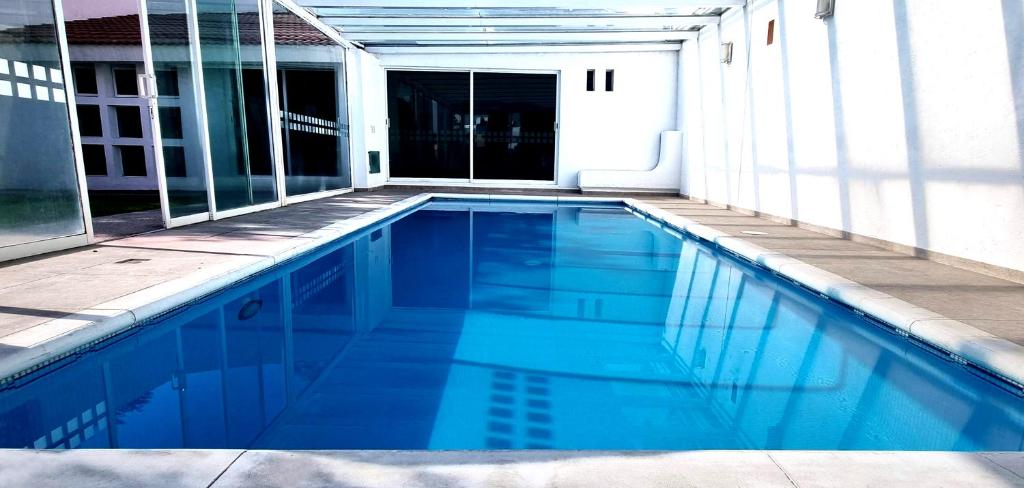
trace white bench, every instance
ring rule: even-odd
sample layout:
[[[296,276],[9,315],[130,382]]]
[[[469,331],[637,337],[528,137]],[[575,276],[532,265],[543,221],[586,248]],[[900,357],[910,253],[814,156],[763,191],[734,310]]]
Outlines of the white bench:
[[[683,139],[681,131],[662,131],[660,141],[660,154],[659,159],[655,166],[647,170],[579,170],[579,185],[582,192],[604,192],[627,191],[664,192],[678,193],[679,189],[682,160],[682,145]]]

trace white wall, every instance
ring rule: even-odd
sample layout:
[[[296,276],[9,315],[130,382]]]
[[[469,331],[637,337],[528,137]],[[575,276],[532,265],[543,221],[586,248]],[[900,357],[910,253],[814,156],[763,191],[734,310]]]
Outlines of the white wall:
[[[1019,0],[979,0],[966,9],[964,3],[905,0],[889,2],[838,1],[835,16],[824,22],[813,18],[814,4],[805,1],[761,0],[723,17],[720,38],[713,26],[703,31],[698,46],[684,46],[683,93],[689,142],[681,192],[694,196],[1017,270],[1024,270],[1024,10]],[[731,66],[718,63],[719,42],[735,42],[735,56]],[[775,44],[766,46],[767,23],[776,20]],[[699,57],[696,74],[686,70]],[[747,40],[751,45],[748,71]]]
[[[386,82],[385,73],[377,57],[359,49],[348,49],[346,55],[348,87],[350,100],[349,107],[350,111],[353,176],[353,187],[359,189],[379,187],[387,182],[388,174],[386,112]],[[368,151],[381,151],[381,171],[377,174],[369,174],[368,159]]]
[[[678,50],[664,51],[564,53],[560,52],[461,54],[380,54],[381,64],[386,68],[451,68],[513,70],[539,70],[560,72],[559,111],[559,131],[556,180],[558,187],[578,188],[578,172],[582,169],[625,169],[644,170],[654,167],[658,160],[660,132],[676,128],[676,106]],[[604,92],[604,69],[615,69],[615,92]],[[589,68],[597,70],[595,92],[586,92],[586,72]],[[678,184],[673,180],[662,187],[675,188]],[[386,85],[382,79],[379,86],[386,92]],[[385,103],[384,97],[379,97],[378,103]]]

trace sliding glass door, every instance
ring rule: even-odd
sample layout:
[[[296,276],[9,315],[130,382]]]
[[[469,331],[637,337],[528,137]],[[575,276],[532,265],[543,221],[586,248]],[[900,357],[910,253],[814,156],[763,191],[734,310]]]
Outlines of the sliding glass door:
[[[554,181],[556,110],[557,74],[535,74],[479,72],[473,74],[473,112],[474,116],[473,157],[473,179]]]
[[[182,223],[207,219],[209,210],[201,110],[199,101],[197,64],[193,52],[196,27],[191,21],[189,0],[144,0],[147,11],[146,25],[151,48],[150,61],[147,72],[152,74],[149,90],[154,111],[158,116],[153,125],[160,130],[154,130],[154,155],[163,168],[162,175],[166,192],[164,203],[169,223],[173,226],[176,220]]]
[[[550,73],[450,72],[392,70],[388,72],[389,145],[391,178],[479,180],[508,180],[550,182],[555,180],[555,146],[557,125],[557,74]]]
[[[261,15],[258,0],[196,0],[209,140],[215,196],[216,213],[274,202],[278,200],[270,132],[266,73],[263,53]]]
[[[281,115],[279,120],[283,150],[285,191],[288,198],[351,187],[349,131],[346,88],[345,83],[344,48],[283,6],[275,2],[273,12],[277,73],[278,99]]]
[[[470,72],[389,71],[388,79],[389,155],[391,177],[470,179]]]

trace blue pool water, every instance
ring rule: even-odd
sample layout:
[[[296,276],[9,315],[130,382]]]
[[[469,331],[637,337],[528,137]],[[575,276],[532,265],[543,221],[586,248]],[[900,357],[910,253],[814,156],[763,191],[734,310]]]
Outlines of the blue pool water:
[[[1024,436],[1024,404],[1019,396],[976,373],[790,284],[633,215],[621,207],[437,202],[244,282],[8,386],[0,395],[0,447],[48,447],[343,449],[358,448],[419,449],[546,448],[567,449],[799,449],[1020,450]]]

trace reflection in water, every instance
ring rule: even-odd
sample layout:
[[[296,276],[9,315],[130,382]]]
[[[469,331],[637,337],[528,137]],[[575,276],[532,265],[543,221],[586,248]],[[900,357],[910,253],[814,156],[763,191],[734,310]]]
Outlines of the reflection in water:
[[[75,360],[23,380],[0,394],[0,445],[11,447],[373,448],[856,449],[1020,450],[1022,439],[1022,402],[1018,397],[964,369],[828,303],[724,257],[691,240],[681,240],[616,207],[434,203],[402,219],[254,279],[125,336]]]

